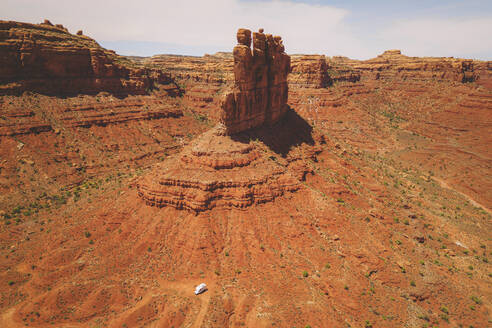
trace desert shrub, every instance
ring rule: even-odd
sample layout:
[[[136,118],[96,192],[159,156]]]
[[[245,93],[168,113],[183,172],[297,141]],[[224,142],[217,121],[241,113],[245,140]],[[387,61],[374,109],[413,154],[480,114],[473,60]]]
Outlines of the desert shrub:
[[[476,296],[471,296],[471,300],[475,302],[477,304],[482,304],[482,301]]]

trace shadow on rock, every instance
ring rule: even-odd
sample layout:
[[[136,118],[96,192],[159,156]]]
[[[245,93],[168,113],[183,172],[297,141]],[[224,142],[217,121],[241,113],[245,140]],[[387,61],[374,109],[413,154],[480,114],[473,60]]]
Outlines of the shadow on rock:
[[[293,109],[289,107],[289,109],[281,120],[272,125],[266,125],[236,134],[232,135],[231,138],[236,141],[246,143],[257,140],[262,142],[267,145],[272,151],[285,158],[293,147],[303,144],[314,145],[314,140],[312,134],[312,126],[305,120]]]

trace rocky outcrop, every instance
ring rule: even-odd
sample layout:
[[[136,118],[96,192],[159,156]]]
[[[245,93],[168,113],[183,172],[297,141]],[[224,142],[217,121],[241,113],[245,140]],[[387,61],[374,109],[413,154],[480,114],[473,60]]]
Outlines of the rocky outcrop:
[[[130,57],[128,58],[142,64],[158,67],[164,70],[171,75],[176,81],[185,86],[189,84],[196,84],[201,83],[214,86],[218,86],[234,82],[233,58],[232,53],[221,52],[211,55],[207,54],[201,57],[174,55],[155,55],[151,57]]]
[[[324,88],[332,84],[332,80],[328,73],[328,66],[325,55],[298,55],[296,56],[292,56],[292,72],[289,76],[289,84],[292,86],[306,88]]]
[[[234,134],[266,123],[271,124],[279,120],[288,109],[287,104],[288,93],[287,76],[290,71],[290,58],[285,52],[281,37],[263,33],[263,29],[253,35],[253,48],[251,52],[251,31],[246,29],[239,29],[237,33],[238,44],[234,48],[233,54],[234,58],[234,73],[235,79],[234,90],[226,95],[222,106],[223,114],[222,121],[226,127],[227,133]]]
[[[62,25],[53,25],[47,20],[41,24],[32,24],[7,21],[0,21],[0,94],[19,94],[25,91],[33,91],[53,95],[92,94],[104,91],[119,95],[136,94],[143,94],[161,85],[171,92],[178,93],[178,89],[169,75],[158,69],[151,69],[140,66],[101,47],[92,39],[86,36],[80,31],[75,35],[70,34]]]
[[[337,64],[346,66],[361,72],[361,80],[366,81],[382,80],[421,81],[452,81],[465,83],[470,82],[475,82],[487,86],[492,86],[492,62],[488,61],[482,61],[449,57],[409,57],[402,54],[400,50],[388,50],[377,57],[366,61],[359,61],[353,60],[343,57],[333,57],[332,61]]]
[[[299,180],[273,161],[261,154],[254,144],[235,141],[217,128],[206,133],[197,139],[178,156],[156,166],[152,173],[143,178],[138,184],[138,194],[149,205],[161,207],[166,206],[171,206],[178,209],[185,209],[198,212],[208,210],[216,207],[223,208],[243,208],[256,204],[271,201],[287,192],[299,189]]]
[[[401,50],[389,50],[376,58],[362,61],[340,56],[327,57],[322,55],[291,55],[291,72],[288,76],[288,84],[291,91],[295,89],[324,89],[335,83],[371,83],[388,81],[417,82],[450,81],[460,83],[466,83],[471,82],[491,88],[492,84],[492,62],[467,59],[435,57],[409,57],[401,54]],[[135,58],[138,62],[152,65],[159,67],[168,72],[181,84],[185,86],[186,92],[185,97],[197,106],[211,112],[221,105],[219,94],[227,87],[234,83],[234,56],[230,53],[218,53],[201,57],[169,55],[159,55],[148,58]]]
[[[243,208],[255,204],[271,201],[287,192],[294,191],[300,188],[299,180],[304,177],[302,164],[291,165],[296,169],[289,170],[286,165],[279,165],[274,155],[269,156],[258,148],[258,143],[238,133],[269,123],[276,123],[287,111],[287,75],[290,70],[290,58],[285,54],[281,38],[263,34],[263,30],[253,34],[253,51],[251,51],[251,31],[241,28],[237,34],[238,44],[234,49],[234,69],[235,83],[233,92],[227,94],[222,105],[223,114],[220,123],[213,129],[202,135],[185,148],[182,153],[156,166],[153,171],[137,183],[138,195],[149,205],[161,207],[166,206],[200,212],[216,207],[233,208]],[[289,128],[290,135],[296,134]]]
[[[201,57],[174,55],[157,55],[150,57],[131,57],[130,59],[147,66],[157,67],[162,70],[171,75],[173,79],[180,87],[184,91],[182,95],[181,100],[184,106],[191,108],[195,111],[205,115],[215,122],[219,119],[223,93],[234,85],[233,60],[232,53],[221,52],[211,55],[206,55]]]
[[[296,88],[312,88],[316,89],[330,87],[333,83],[342,82],[355,82],[359,81],[361,76],[359,71],[351,67],[339,63],[323,55],[294,55],[292,58],[292,72],[289,76],[289,86]]]

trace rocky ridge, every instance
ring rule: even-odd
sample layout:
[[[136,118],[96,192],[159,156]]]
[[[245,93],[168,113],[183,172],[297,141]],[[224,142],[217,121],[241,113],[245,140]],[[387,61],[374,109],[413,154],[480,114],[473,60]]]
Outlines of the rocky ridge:
[[[351,68],[356,71],[360,72],[361,80],[365,81],[378,80],[384,80],[391,81],[395,80],[404,81],[450,81],[466,83],[469,82],[476,82],[481,85],[486,85],[490,87],[492,82],[492,62],[468,59],[436,57],[409,57],[402,54],[400,50],[388,50],[375,58],[364,61],[351,60],[345,57],[332,57],[332,61],[339,65],[344,65]]]
[[[144,94],[160,85],[171,92],[176,93],[180,92],[169,75],[158,69],[153,69],[137,65],[112,51],[104,49],[94,40],[86,36],[80,31],[75,35],[71,34],[61,25],[53,25],[47,19],[44,23],[38,24],[23,23],[10,21],[0,21],[0,94],[19,94],[25,91],[30,91],[53,95],[96,94],[102,91],[110,92],[116,95]]]
[[[288,77],[289,88],[325,88],[339,82],[360,82],[369,83],[377,81],[411,81],[415,82],[438,81],[450,81],[460,83],[474,82],[480,85],[490,87],[492,79],[492,62],[468,59],[436,57],[411,57],[403,55],[400,50],[389,50],[375,58],[361,61],[339,56],[328,57],[323,55],[291,55],[291,73]],[[214,55],[206,55],[202,57],[197,57],[166,55],[158,55],[138,60],[141,62],[168,70],[177,80],[188,86],[187,91],[193,93],[193,89],[200,83],[201,94],[205,93],[206,87],[205,83],[212,84],[212,90],[218,91],[224,85],[229,85],[233,83],[233,56],[229,53],[219,53]]]

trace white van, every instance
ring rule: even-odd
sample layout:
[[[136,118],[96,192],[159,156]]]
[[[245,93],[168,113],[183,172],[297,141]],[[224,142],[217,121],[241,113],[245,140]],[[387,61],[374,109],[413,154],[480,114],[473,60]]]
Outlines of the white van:
[[[204,283],[202,283],[198,285],[195,290],[195,295],[198,295],[208,290],[206,284]]]

